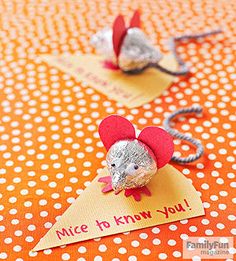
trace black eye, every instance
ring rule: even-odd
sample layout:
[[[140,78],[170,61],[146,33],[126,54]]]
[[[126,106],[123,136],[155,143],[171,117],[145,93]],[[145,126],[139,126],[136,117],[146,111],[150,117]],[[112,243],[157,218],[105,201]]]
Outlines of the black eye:
[[[113,167],[115,167],[116,166],[114,162],[113,164],[110,165]]]
[[[134,165],[134,169],[136,170],[140,167],[138,165]]]

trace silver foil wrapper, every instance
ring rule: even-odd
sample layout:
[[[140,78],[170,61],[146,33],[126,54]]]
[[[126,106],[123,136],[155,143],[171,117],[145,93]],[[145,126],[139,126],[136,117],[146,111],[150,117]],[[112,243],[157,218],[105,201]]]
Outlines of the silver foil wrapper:
[[[146,185],[157,171],[157,167],[156,162],[146,145],[141,142],[137,140],[121,140],[112,145],[107,154],[106,158],[108,169],[110,173],[112,180],[112,186],[115,192],[118,192],[124,189],[136,188]]]
[[[118,61],[120,69],[124,71],[128,71],[133,70],[140,69],[144,67],[150,63],[158,63],[162,59],[162,55],[159,49],[155,48],[150,42],[149,40],[143,32],[143,31],[138,28],[129,28],[122,44],[121,50]],[[91,43],[95,48],[98,53],[104,56],[107,60],[111,60],[115,65],[117,62],[117,60],[113,50],[112,35],[112,29],[106,28],[93,35],[91,39]]]

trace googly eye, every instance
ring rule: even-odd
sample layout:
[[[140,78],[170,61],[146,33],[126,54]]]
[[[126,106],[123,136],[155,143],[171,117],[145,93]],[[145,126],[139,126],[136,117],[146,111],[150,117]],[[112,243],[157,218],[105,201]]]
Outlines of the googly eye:
[[[131,175],[135,174],[137,169],[139,169],[139,166],[138,165],[134,163],[130,163],[127,167],[126,169],[126,173],[130,175]]]
[[[111,166],[114,167],[116,166],[115,163],[112,163]]]

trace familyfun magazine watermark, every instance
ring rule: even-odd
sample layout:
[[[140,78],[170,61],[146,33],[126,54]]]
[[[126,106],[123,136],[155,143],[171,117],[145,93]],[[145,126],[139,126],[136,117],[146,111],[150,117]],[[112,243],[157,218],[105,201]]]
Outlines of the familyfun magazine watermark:
[[[183,258],[186,259],[191,259],[195,257],[196,258],[198,257],[202,259],[225,259],[229,258],[233,259],[233,257],[236,251],[233,244],[233,237],[188,237],[188,239],[184,240],[183,241]]]

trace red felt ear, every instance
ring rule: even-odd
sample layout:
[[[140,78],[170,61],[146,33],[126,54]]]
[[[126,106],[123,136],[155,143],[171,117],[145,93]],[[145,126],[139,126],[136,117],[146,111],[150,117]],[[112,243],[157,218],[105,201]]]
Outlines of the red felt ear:
[[[157,162],[157,167],[160,168],[167,164],[170,161],[174,151],[174,146],[172,136],[162,129],[157,127],[146,127],[146,128],[142,130],[138,138],[140,141],[149,146],[149,147],[153,152],[156,158]]]
[[[113,24],[113,33],[112,37],[113,43],[113,49],[116,56],[117,57],[118,57],[121,49],[122,44],[124,37],[126,34],[127,30],[125,26],[125,22],[123,17],[122,15],[118,15]]]
[[[141,26],[140,14],[138,10],[137,9],[134,13],[134,14],[130,21],[130,28],[135,27],[136,27],[140,28]]]
[[[111,115],[106,118],[100,123],[99,128],[99,134],[102,141],[104,145],[107,150],[116,142],[120,140],[129,139],[135,139],[135,130],[133,125],[126,119],[120,116],[116,115]]]

